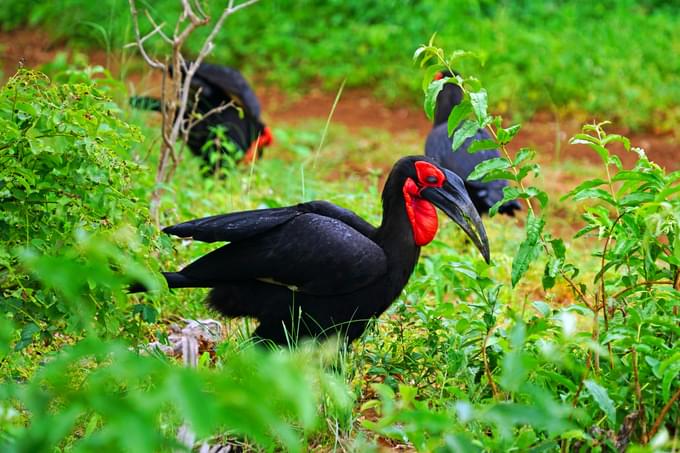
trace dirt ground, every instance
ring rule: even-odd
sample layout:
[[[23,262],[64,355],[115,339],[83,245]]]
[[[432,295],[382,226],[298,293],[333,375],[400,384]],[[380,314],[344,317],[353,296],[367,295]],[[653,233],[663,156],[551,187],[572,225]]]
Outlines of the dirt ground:
[[[350,131],[365,128],[383,129],[396,134],[403,132],[414,132],[425,137],[431,126],[419,106],[388,106],[372,95],[370,89],[345,89],[333,117],[333,122],[343,124]],[[521,131],[511,145],[514,150],[523,147],[533,147],[541,153],[540,158],[542,162],[553,162],[568,158],[589,160],[598,163],[598,157],[581,146],[568,145],[568,138],[580,130],[582,121],[575,119],[564,119],[557,122],[552,114],[542,113],[523,123]],[[256,86],[255,90],[262,103],[265,120],[271,124],[293,124],[315,118],[326,120],[335,99],[335,93],[327,93],[313,87],[301,96],[290,97],[274,86]],[[0,69],[9,77],[21,64],[25,67],[34,67],[52,60],[57,52],[66,50],[64,43],[54,41],[44,32],[33,29],[21,29],[8,32],[0,32]],[[612,128],[617,132],[630,136],[632,145],[644,148],[649,158],[669,170],[680,170],[680,163],[677,157],[680,140],[671,134],[660,135],[646,132],[632,132],[624,128]],[[127,77],[131,90],[140,93],[154,93],[160,84],[158,75],[133,73]],[[88,56],[91,63],[106,66],[115,74],[119,73],[119,60],[103,51],[89,51]],[[630,165],[636,157],[631,153],[625,153],[621,147],[617,152],[625,164]]]

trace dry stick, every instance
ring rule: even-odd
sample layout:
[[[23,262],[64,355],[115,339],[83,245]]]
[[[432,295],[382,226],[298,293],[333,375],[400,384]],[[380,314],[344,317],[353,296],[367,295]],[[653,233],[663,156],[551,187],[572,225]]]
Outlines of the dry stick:
[[[664,406],[655,421],[653,426],[648,435],[648,439],[652,439],[655,435],[660,427],[662,422],[666,415],[669,411],[672,406],[679,397],[680,399],[680,387],[670,399]]]
[[[622,296],[622,295],[639,287],[645,286],[660,285],[674,285],[674,282],[670,280],[645,280],[634,285],[623,289],[613,295],[612,298],[616,299]]]
[[[146,37],[142,38],[140,32],[138,20],[138,14],[136,6],[135,0],[129,0],[129,2],[134,28],[137,45],[144,59],[150,66],[154,68],[159,69],[163,68],[163,64],[156,60],[151,58],[146,52],[143,45],[144,41],[151,35],[147,35]],[[158,26],[155,30],[159,30]]]
[[[151,196],[150,213],[158,225],[159,221],[159,208],[162,191],[161,184],[169,182],[179,162],[178,156],[175,152],[174,147],[182,131],[186,126],[184,116],[186,112],[191,81],[195,73],[203,60],[214,47],[213,41],[227,17],[239,10],[257,2],[259,0],[250,0],[235,6],[233,0],[229,0],[228,7],[224,9],[205,41],[196,59],[187,67],[181,52],[182,47],[191,34],[198,28],[209,23],[210,19],[195,1],[197,15],[188,0],[180,0],[183,7],[182,14],[175,24],[174,33],[172,39],[161,31],[163,24],[157,25],[151,17],[150,21],[154,26],[153,31],[142,38],[139,28],[138,13],[135,0],[129,0],[129,3],[135,31],[136,44],[145,61],[153,68],[164,70],[164,77],[168,70],[167,66],[150,57],[144,47],[144,42],[155,34],[159,34],[163,40],[172,45],[172,66],[175,75],[171,86],[169,103],[166,97],[167,93],[164,88],[162,95],[163,133],[163,143],[161,147],[159,163],[155,180],[156,186]],[[172,165],[168,171],[168,158],[172,158]],[[189,19],[188,23],[183,29],[181,24]],[[167,119],[171,119],[172,123],[168,123]]]
[[[337,93],[333,104],[326,121],[319,144],[315,152],[313,160],[312,168],[315,168],[318,156],[324,143],[328,130],[331,121],[338,103],[342,94],[345,85],[346,77],[342,82]]]

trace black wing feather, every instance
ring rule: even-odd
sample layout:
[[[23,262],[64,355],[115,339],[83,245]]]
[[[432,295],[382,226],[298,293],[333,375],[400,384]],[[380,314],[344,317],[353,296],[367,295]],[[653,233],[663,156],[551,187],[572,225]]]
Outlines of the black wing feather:
[[[318,295],[334,295],[352,292],[368,284],[387,272],[387,259],[383,250],[369,238],[340,220],[313,213],[304,213],[295,216],[267,231],[226,245],[200,258],[179,272],[191,282],[203,282],[206,287],[225,285],[240,281],[257,279],[273,282],[290,287],[302,293]]]
[[[359,216],[350,210],[338,206],[326,201],[313,201],[298,205],[299,211],[315,213],[340,220],[360,232],[366,237],[373,238],[376,232],[376,228]]]
[[[162,232],[180,237],[190,237],[196,240],[209,243],[218,241],[231,242],[239,241],[268,231],[290,220],[294,217],[302,213],[294,207],[280,208],[252,210],[212,216],[189,221],[164,228]]]

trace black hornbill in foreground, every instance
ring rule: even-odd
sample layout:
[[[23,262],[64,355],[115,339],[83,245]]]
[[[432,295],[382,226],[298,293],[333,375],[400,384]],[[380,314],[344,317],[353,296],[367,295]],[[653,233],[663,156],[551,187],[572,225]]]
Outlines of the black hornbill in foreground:
[[[192,79],[190,86],[189,102],[186,115],[191,115],[192,111],[199,115],[204,115],[212,109],[233,101],[238,107],[231,107],[210,115],[193,126],[188,137],[188,145],[194,154],[208,160],[219,140],[214,128],[223,127],[231,143],[222,143],[217,150],[223,153],[229,153],[236,161],[240,158],[248,162],[260,155],[263,148],[271,143],[273,138],[270,130],[262,121],[260,117],[261,111],[259,102],[255,94],[241,73],[235,69],[223,66],[206,63],[201,63]],[[160,99],[139,96],[131,98],[131,104],[135,107],[161,111]],[[198,102],[194,107],[193,103],[198,93]]]
[[[163,272],[170,288],[210,287],[209,304],[228,317],[253,316],[260,321],[255,336],[284,346],[304,337],[321,338],[338,333],[351,342],[362,334],[369,320],[380,315],[398,297],[413,271],[419,256],[420,247],[429,243],[435,236],[438,224],[435,205],[464,230],[488,262],[489,248],[485,230],[461,179],[424,155],[400,158],[391,171],[382,194],[383,213],[381,226],[376,228],[351,211],[325,201],[314,201],[287,207],[239,212],[198,219],[165,228],[164,232],[205,242],[225,241],[229,243],[201,257],[178,272]],[[131,291],[143,291],[143,287],[136,285]]]
[[[476,165],[483,161],[500,157],[499,150],[485,150],[470,154],[467,150],[474,141],[492,139],[491,135],[484,129],[478,129],[475,135],[469,138],[456,150],[452,152],[452,139],[448,133],[447,124],[449,115],[454,107],[462,101],[463,97],[462,89],[458,85],[451,83],[446,83],[438,95],[436,103],[433,128],[427,138],[425,146],[425,154],[434,159],[442,166],[452,171],[465,180],[465,185],[472,201],[480,214],[487,213],[494,204],[503,198],[503,188],[509,184],[504,180],[497,180],[488,182],[474,181],[468,181],[467,178],[474,169]],[[501,206],[498,212],[514,216],[514,211],[521,209],[518,201],[513,200]],[[439,79],[453,76],[449,71],[436,73],[435,79]]]

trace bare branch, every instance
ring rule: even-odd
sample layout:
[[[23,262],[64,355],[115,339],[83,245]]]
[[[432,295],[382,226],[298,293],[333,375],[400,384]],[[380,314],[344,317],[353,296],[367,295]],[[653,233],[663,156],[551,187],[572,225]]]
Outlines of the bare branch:
[[[202,116],[194,121],[190,122],[189,128],[191,128],[208,118],[210,116],[221,112],[231,107],[235,107],[237,105],[233,100],[228,103],[224,104],[224,103],[218,106],[211,109],[207,112],[201,115]]]
[[[649,439],[653,438],[659,429],[664,418],[675,402],[677,400],[680,398],[680,388],[678,388],[674,394],[664,406],[658,416],[654,423],[652,428],[649,433],[648,438]]]
[[[149,10],[144,10],[145,14],[145,15],[149,21],[155,29],[158,29],[158,33],[165,42],[171,45],[172,45],[173,41],[162,31],[162,27],[165,26],[165,23],[157,24],[154,20],[153,18],[148,11]]]
[[[133,20],[134,27],[137,46],[139,49],[142,56],[147,63],[152,67],[158,69],[162,69],[163,65],[159,61],[152,58],[148,55],[144,47],[144,41],[160,31],[160,28],[156,28],[149,34],[142,38],[140,33],[138,17],[138,12],[136,6],[135,0],[129,0],[130,9]]]
[[[175,145],[181,138],[186,145],[192,127],[210,116],[233,106],[233,102],[218,106],[199,116],[196,114],[199,92],[194,93],[195,97],[193,104],[189,103],[192,79],[205,58],[214,48],[214,39],[227,18],[232,14],[259,1],[249,0],[235,6],[235,0],[229,0],[228,4],[212,27],[195,60],[188,64],[182,54],[182,49],[188,38],[197,28],[207,25],[211,22],[210,18],[202,8],[200,0],[178,0],[183,9],[175,24],[172,36],[167,35],[163,30],[165,23],[158,24],[145,9],[145,15],[154,29],[148,35],[141,37],[136,0],[128,0],[135,30],[136,44],[148,65],[154,68],[163,70],[161,101],[162,128],[159,160],[155,179],[156,187],[151,196],[151,214],[158,225],[159,221],[159,210],[162,191],[162,184],[170,181],[181,160],[181,156],[184,145],[178,151]],[[155,35],[159,35],[163,42],[171,46],[171,54],[163,63],[149,56],[144,47],[145,41]],[[191,108],[190,114],[186,113]]]
[[[231,0],[229,4],[229,10],[231,15],[241,9],[245,8],[259,1],[260,0],[249,0],[238,5],[234,7],[233,4],[233,0]]]

